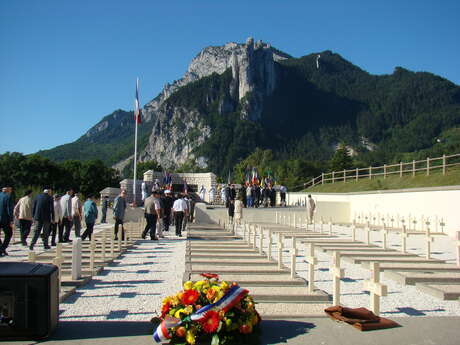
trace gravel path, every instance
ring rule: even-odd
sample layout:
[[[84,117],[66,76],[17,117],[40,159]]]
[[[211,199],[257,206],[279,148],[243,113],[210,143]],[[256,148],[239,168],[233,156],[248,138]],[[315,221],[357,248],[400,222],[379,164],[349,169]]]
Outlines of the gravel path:
[[[137,242],[135,246],[104,269],[100,275],[96,276],[86,285],[78,289],[76,293],[65,300],[60,306],[61,311],[60,319],[73,321],[80,320],[92,321],[97,320],[131,321],[138,320],[148,320],[155,315],[155,311],[161,310],[161,300],[166,296],[181,289],[185,258],[185,239],[167,235],[166,238],[156,241],[143,240]]]

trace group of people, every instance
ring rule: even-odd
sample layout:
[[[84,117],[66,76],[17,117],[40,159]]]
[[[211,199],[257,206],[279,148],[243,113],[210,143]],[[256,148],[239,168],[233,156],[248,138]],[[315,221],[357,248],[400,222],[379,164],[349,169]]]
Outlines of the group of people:
[[[86,229],[81,236],[83,240],[91,237],[98,214],[98,210],[93,196],[89,195],[83,204],[80,199],[80,195],[72,189],[68,189],[65,194],[61,195],[53,192],[52,188],[47,188],[33,198],[31,190],[26,190],[23,196],[16,203],[12,187],[3,187],[0,196],[0,227],[3,231],[5,237],[0,242],[0,256],[8,255],[7,251],[13,232],[13,226],[16,220],[19,226],[21,244],[32,250],[41,237],[44,249],[49,249],[56,244],[56,240],[61,243],[71,242],[70,235],[73,227],[76,237],[80,237],[83,218],[86,224]],[[29,244],[28,240],[31,233],[32,235]],[[51,239],[51,247],[49,244]]]
[[[193,222],[194,208],[194,200],[186,193],[179,193],[174,197],[170,189],[153,188],[151,195],[144,199],[144,213],[146,220],[146,225],[142,234],[142,238],[145,239],[148,233],[151,240],[157,240],[164,237],[163,232],[168,232],[171,225],[175,225],[175,235],[182,238],[182,231],[185,231],[188,222]]]

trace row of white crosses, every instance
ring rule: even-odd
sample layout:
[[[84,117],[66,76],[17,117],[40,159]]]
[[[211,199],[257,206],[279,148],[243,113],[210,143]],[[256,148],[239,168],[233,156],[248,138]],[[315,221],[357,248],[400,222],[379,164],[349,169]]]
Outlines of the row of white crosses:
[[[382,213],[378,212],[374,213],[370,212],[355,212],[352,219],[358,224],[364,225],[368,223],[374,227],[386,226],[393,229],[401,229],[404,224],[409,231],[416,231],[425,232],[428,225],[431,225],[432,230],[437,233],[444,233],[445,223],[444,219],[437,216],[432,217],[428,217],[424,215],[417,216],[409,214],[405,216],[398,214]]]
[[[278,268],[283,270],[284,266],[283,262],[284,238],[287,236],[292,238],[290,270],[292,280],[296,277],[296,258],[298,253],[296,237],[294,233],[284,233],[281,231],[264,230],[261,226],[244,222],[242,226],[242,238],[251,246],[255,249],[257,248],[257,234],[259,237],[259,253],[263,254],[263,249],[264,231],[268,232],[267,260],[271,260],[271,249],[273,242],[272,232],[276,233],[278,252]],[[380,271],[378,263],[372,262],[370,266],[371,268],[371,279],[364,282],[364,290],[370,291],[370,308],[377,316],[380,312],[380,298],[387,295],[387,286],[380,283]],[[333,254],[330,269],[333,280],[332,292],[334,305],[340,305],[340,280],[345,277],[345,272],[341,265],[341,261],[340,252],[336,251]],[[315,282],[315,267],[318,262],[315,252],[315,245],[314,241],[306,241],[305,260],[308,266],[308,293],[313,293],[315,289],[314,280]]]
[[[123,251],[121,235],[116,243],[113,236],[107,236],[107,231],[111,233],[113,232],[110,230],[104,230],[100,232],[100,258],[102,263],[106,262],[106,256],[108,255],[111,261]],[[77,280],[81,278],[82,274],[82,254],[83,248],[81,238],[77,238],[72,241],[71,264],[71,276],[72,280]],[[59,285],[62,280],[62,265],[64,264],[65,260],[63,253],[63,243],[57,243],[56,248],[55,255],[51,262],[58,267]],[[95,273],[96,251],[96,233],[93,233],[89,245],[90,256],[89,259],[89,269],[92,276]],[[136,229],[128,225],[125,229],[124,247],[127,248],[128,246],[133,244],[136,236]],[[28,256],[28,262],[36,262],[40,257],[33,251],[29,251]],[[110,247],[109,249],[108,242],[110,237]]]
[[[295,229],[300,228],[300,229],[305,228],[307,231],[311,229],[314,233],[315,232],[323,233],[328,232],[331,236],[333,232],[333,223],[331,217],[327,222],[322,216],[318,223],[315,217],[310,225],[308,218],[305,212],[301,213],[293,212],[275,212],[275,224],[285,225],[291,227]],[[325,224],[329,224],[327,230],[323,229]]]
[[[398,218],[397,227],[394,226],[394,218],[389,216],[381,218],[379,223],[377,226],[375,221],[376,217],[375,215],[364,215],[359,214],[353,219],[352,226],[352,240],[355,241],[355,233],[357,227],[365,229],[366,243],[370,245],[370,231],[381,231],[382,237],[382,245],[383,249],[388,249],[388,234],[390,231],[395,232],[399,232],[401,240],[401,252],[406,254],[407,248],[407,237],[415,235],[420,235],[425,236],[426,244],[426,253],[425,255],[427,259],[431,259],[431,243],[434,242],[434,236],[443,236],[446,234],[443,232],[445,224],[442,220],[438,223],[437,223],[442,230],[442,232],[433,232],[431,228],[431,223],[429,219],[422,217],[425,223],[424,224],[423,230],[415,230],[406,224],[407,223],[405,218]],[[416,222],[415,217],[412,222]]]

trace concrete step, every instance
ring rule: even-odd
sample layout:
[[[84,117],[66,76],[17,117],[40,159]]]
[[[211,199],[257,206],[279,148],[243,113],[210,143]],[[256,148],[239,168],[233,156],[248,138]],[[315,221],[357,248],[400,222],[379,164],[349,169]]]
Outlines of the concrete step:
[[[230,282],[236,282],[240,285],[245,287],[248,286],[305,286],[306,282],[300,278],[296,278],[292,279],[290,274],[266,274],[262,275],[244,274],[228,274],[223,273],[219,274],[220,280],[224,280]],[[196,281],[204,278],[199,274],[195,273],[191,275],[191,281]]]
[[[452,272],[444,272],[422,271],[409,271],[411,272],[404,271],[400,272],[392,271],[385,271],[384,274],[385,278],[394,280],[402,284],[409,285],[414,285],[417,283],[438,283],[443,284],[447,283],[454,284],[460,284],[460,272],[456,273]]]
[[[264,275],[273,275],[274,277],[285,274],[289,272],[287,269],[278,269],[278,267],[274,265],[268,267],[254,266],[236,266],[230,267],[225,265],[223,266],[215,266],[211,267],[208,265],[197,265],[193,264],[190,273],[193,274],[198,274],[202,273],[207,272],[215,273],[221,275],[228,274],[232,274],[251,275],[255,276],[254,279],[258,279],[257,277]]]
[[[343,259],[346,261],[351,262],[356,264],[360,264],[364,262],[368,262],[391,263],[417,263],[421,264],[430,263],[443,263],[443,260],[427,259],[420,257],[415,256],[413,257],[390,256],[388,257],[374,257],[371,256],[367,257],[344,257]]]
[[[245,253],[237,253],[232,251],[222,252],[217,252],[206,254],[197,253],[194,251],[192,251],[190,257],[192,260],[199,259],[213,259],[214,263],[216,260],[227,259],[232,259],[243,260],[241,259],[251,260],[264,258],[264,256],[262,256],[258,253],[247,254]],[[230,253],[234,253],[235,254],[230,254]]]
[[[358,244],[359,245],[316,245],[317,249],[323,252],[334,251],[351,251],[360,252],[358,251],[366,252],[370,252],[378,250],[382,250],[382,248],[381,247]],[[398,253],[398,251],[390,249],[386,250],[389,252]]]
[[[302,318],[323,317],[327,317],[326,313],[323,310],[332,305],[330,302],[306,303],[289,303],[283,302],[279,303],[269,302],[264,302],[262,303],[257,303],[256,308],[258,312],[264,320],[271,319],[283,319]]]
[[[225,246],[223,247],[232,246],[230,247],[236,246],[234,247],[241,246],[248,246],[248,243],[239,238],[238,238],[231,241],[227,241],[207,240],[203,241],[201,240],[190,240],[190,246],[213,246],[211,247],[220,246]]]
[[[255,287],[250,287],[249,291],[250,295],[254,298],[255,302],[274,302],[297,303],[306,303],[323,302],[327,302],[331,300],[331,296],[323,291],[317,289],[313,294],[309,294],[306,286],[302,287],[293,286],[273,287],[269,287],[253,286]]]
[[[417,289],[423,292],[443,300],[458,300],[460,297],[460,284],[447,284],[425,283],[416,283]]]
[[[414,254],[397,252],[395,251],[389,251],[383,250],[380,248],[379,250],[371,251],[344,251],[346,250],[340,251],[341,258],[342,257],[351,257],[355,258],[360,257],[368,258],[366,257],[379,258],[385,258],[385,257],[398,259],[399,258],[413,258],[411,257],[422,258]]]
[[[189,258],[185,260],[193,264],[204,265],[208,265],[209,270],[214,266],[223,266],[228,265],[235,266],[265,266],[263,265],[270,266],[277,265],[277,263],[273,261],[269,261],[268,259],[261,256],[259,258],[249,259],[240,259],[235,257],[229,258],[212,258],[208,260],[201,258],[194,258],[194,255]]]
[[[425,271],[448,272],[460,272],[460,267],[453,264],[441,263],[437,261],[422,263],[395,263],[389,262],[381,263],[380,268],[381,271]],[[369,262],[364,262],[360,265],[365,268],[369,268]]]
[[[209,253],[209,254],[214,253],[218,254],[221,253],[230,253],[228,252],[234,253],[239,255],[242,254],[258,254],[258,250],[256,250],[252,248],[221,248],[211,248],[213,249],[199,248],[194,247],[190,248],[190,253],[191,251],[192,255],[198,254]]]

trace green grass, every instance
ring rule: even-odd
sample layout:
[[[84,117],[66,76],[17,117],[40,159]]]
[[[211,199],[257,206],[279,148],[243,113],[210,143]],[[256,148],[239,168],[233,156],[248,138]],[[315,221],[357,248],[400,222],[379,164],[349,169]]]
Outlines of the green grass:
[[[342,193],[381,190],[400,189],[430,187],[460,185],[460,168],[454,167],[448,170],[444,177],[440,169],[430,172],[430,176],[426,176],[426,172],[420,172],[413,176],[411,174],[407,174],[402,177],[396,176],[390,176],[385,179],[381,177],[369,179],[370,178],[360,178],[357,182],[354,178],[350,178],[350,180],[320,185],[303,190],[306,192],[333,193]]]

